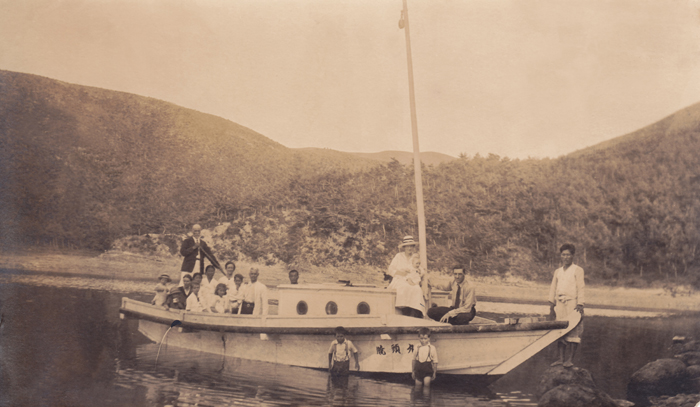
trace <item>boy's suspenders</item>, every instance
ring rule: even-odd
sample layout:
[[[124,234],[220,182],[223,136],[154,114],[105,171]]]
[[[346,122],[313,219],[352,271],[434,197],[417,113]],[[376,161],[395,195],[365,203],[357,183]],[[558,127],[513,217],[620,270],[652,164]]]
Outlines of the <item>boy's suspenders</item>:
[[[425,362],[418,362],[421,363],[432,362],[432,360],[431,353],[432,349],[430,345],[424,345],[427,346],[429,348],[429,352]],[[418,346],[417,357],[420,349],[421,348],[425,346],[423,346]]]
[[[350,358],[349,357],[348,340],[346,339],[343,343],[345,346],[345,360],[348,360],[348,362]],[[338,353],[338,345],[341,345],[337,343],[335,345],[334,357],[334,361],[338,361],[336,360],[336,356]]]

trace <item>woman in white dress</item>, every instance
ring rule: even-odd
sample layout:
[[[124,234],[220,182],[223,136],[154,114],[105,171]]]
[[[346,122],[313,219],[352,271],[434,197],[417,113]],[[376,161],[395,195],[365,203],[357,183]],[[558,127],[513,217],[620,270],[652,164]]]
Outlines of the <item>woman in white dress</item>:
[[[396,254],[389,266],[387,271],[384,275],[388,276],[384,279],[392,279],[396,277],[398,272],[398,276],[404,276],[413,269],[412,258],[417,245],[412,236],[405,236],[402,242],[398,247],[400,252]],[[390,283],[389,288],[394,288]]]
[[[400,309],[404,315],[413,316],[421,319],[425,313],[425,303],[422,290],[420,284],[422,276],[419,257],[414,251],[417,244],[414,240],[412,236],[405,236],[398,249],[404,249],[396,255],[392,261],[386,274],[393,278],[388,288],[395,289],[397,293],[395,306]]]

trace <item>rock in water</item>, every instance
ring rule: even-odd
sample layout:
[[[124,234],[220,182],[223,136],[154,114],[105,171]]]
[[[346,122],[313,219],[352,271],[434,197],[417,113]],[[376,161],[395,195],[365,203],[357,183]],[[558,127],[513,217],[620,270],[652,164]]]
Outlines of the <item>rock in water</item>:
[[[699,378],[700,376],[700,365],[692,365],[687,367],[687,373],[689,378]]]
[[[562,384],[546,392],[540,399],[538,403],[538,407],[616,407],[619,405],[606,394],[595,389],[576,384]]]
[[[682,392],[686,386],[688,375],[685,363],[677,358],[671,359],[659,359],[647,364],[633,374],[628,385],[628,399],[636,404],[645,406],[650,404],[649,397],[656,397],[664,395],[675,395]]]
[[[575,384],[590,388],[597,388],[590,373],[586,370],[578,367],[566,368],[560,365],[558,366],[551,367],[544,372],[537,387],[537,397],[540,398],[546,393],[559,385],[568,384]]]
[[[537,393],[539,400],[538,406],[543,407],[576,407],[580,406],[601,407],[616,407],[620,405],[605,393],[599,390],[594,381],[590,373],[586,370],[578,367],[566,368],[562,366],[555,366],[546,370],[543,375],[537,388]]]
[[[652,397],[651,399],[653,407],[697,407],[698,404],[700,404],[700,394],[681,394],[671,397],[667,396],[663,396],[659,398]]]
[[[687,366],[700,365],[700,352],[694,351],[690,351],[679,354],[678,353],[675,357],[683,361]]]

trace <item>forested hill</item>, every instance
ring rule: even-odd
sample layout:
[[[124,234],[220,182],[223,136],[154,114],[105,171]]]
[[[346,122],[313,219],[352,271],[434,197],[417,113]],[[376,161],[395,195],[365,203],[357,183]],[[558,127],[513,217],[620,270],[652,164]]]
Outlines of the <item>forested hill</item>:
[[[388,163],[395,160],[405,165],[412,165],[414,156],[412,152],[392,151],[385,151],[377,153],[353,153],[354,155],[366,158],[368,158]],[[448,155],[434,152],[421,152],[420,155],[422,164],[427,165],[438,165],[442,163],[451,161],[457,158]]]
[[[0,202],[3,240],[39,242],[58,239],[73,245],[95,247],[108,246],[115,236],[181,226],[220,208],[244,208],[263,201],[284,200],[283,193],[290,180],[341,169],[355,170],[379,163],[341,152],[331,157],[292,150],[236,123],[147,97],[66,83],[34,75],[0,71]]]
[[[586,228],[584,241],[606,265],[614,259],[616,271],[608,269],[608,273],[633,272],[641,276],[680,276],[700,283],[700,263],[697,258],[700,241],[700,102],[682,110],[640,130],[571,154],[558,160],[555,168],[560,177],[580,177],[577,181],[571,181],[579,198],[577,209],[586,214],[580,221]]]
[[[0,218],[3,242],[33,244],[51,242],[79,247],[105,249],[124,236],[146,250],[156,250],[153,243],[166,242],[173,254],[186,227],[197,221],[207,228],[216,228],[215,250],[223,257],[293,264],[387,266],[403,234],[417,234],[413,167],[394,160],[384,164],[333,150],[291,150],[233,122],[145,97],[68,84],[36,76],[0,71]],[[700,263],[696,257],[700,239],[700,105],[694,105],[638,131],[556,159],[511,160],[494,155],[459,158],[423,168],[429,266],[434,269],[463,263],[474,274],[496,274],[548,279],[559,262],[558,246],[567,241],[577,245],[577,260],[592,281],[634,284],[662,280],[700,285]]]

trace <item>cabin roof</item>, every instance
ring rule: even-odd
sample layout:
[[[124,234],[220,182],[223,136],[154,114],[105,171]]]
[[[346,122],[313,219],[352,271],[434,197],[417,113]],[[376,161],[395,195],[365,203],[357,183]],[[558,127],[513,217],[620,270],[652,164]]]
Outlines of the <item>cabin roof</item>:
[[[327,284],[281,284],[276,287],[280,290],[294,290],[317,291],[332,292],[330,291],[343,292],[353,292],[360,293],[358,292],[371,293],[388,293],[389,291],[384,288],[379,288],[375,286],[365,285],[355,285],[331,284],[325,283]]]

